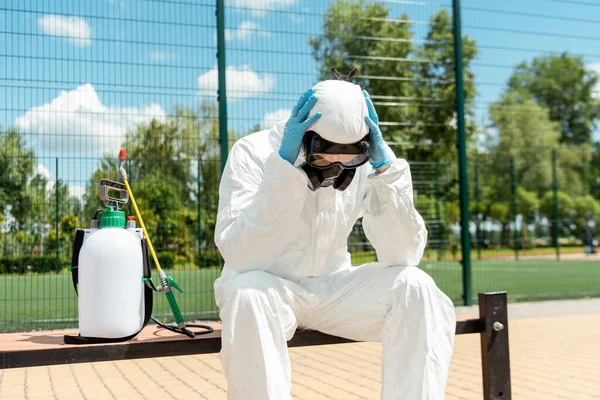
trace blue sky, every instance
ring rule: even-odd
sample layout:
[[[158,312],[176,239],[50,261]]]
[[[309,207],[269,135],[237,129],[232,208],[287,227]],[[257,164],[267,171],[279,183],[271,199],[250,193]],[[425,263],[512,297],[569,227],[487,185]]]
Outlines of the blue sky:
[[[78,3],[68,0],[41,1],[29,0],[5,0],[0,7],[0,124],[5,127],[16,125],[26,133],[28,141],[36,150],[40,161],[40,171],[53,179],[57,176],[71,183],[74,194],[81,191],[100,154],[116,151],[124,132],[139,123],[169,115],[175,103],[196,108],[201,101],[214,101],[216,93],[216,54],[214,0],[92,0]],[[308,43],[309,36],[320,34],[327,1],[271,0],[226,0],[229,127],[243,134],[253,125],[284,117],[301,92],[315,83],[317,71]],[[582,1],[528,0],[486,1],[462,0],[463,33],[476,40],[480,53],[473,66],[477,84],[477,121],[484,120],[489,102],[498,98],[515,64],[544,53],[564,51],[584,55],[586,63],[600,72],[600,4]],[[398,1],[387,1],[392,18],[406,11],[413,20],[417,40],[426,33],[428,18],[441,8],[451,6],[449,1]]]

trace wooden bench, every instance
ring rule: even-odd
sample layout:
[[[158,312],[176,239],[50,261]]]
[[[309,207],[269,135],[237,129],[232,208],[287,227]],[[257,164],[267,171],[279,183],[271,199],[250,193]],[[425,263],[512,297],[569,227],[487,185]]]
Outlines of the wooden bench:
[[[77,334],[76,331],[56,331],[0,334],[0,369],[105,361],[214,353],[221,351],[220,324],[213,324],[214,332],[191,339],[153,326],[146,327],[136,339],[128,342],[112,344],[80,345],[64,345],[63,334]],[[480,333],[483,377],[484,400],[511,400],[507,307],[506,292],[479,293],[479,318],[457,318],[456,335]],[[348,343],[353,341],[313,331],[300,331],[288,343],[289,347],[294,347]]]

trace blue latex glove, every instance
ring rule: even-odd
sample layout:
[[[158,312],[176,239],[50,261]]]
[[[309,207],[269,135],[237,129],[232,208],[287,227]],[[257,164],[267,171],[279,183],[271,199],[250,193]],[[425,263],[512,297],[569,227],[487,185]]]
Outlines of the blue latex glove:
[[[377,170],[384,167],[392,162],[386,150],[385,142],[379,127],[379,120],[373,104],[367,91],[363,89],[363,93],[367,106],[369,115],[364,118],[369,127],[370,139],[369,141],[370,145],[370,151],[371,155],[369,161],[373,168]]]
[[[300,151],[304,135],[308,128],[321,117],[320,111],[307,119],[306,118],[319,98],[314,94],[314,90],[311,88],[301,95],[297,103],[292,111],[291,115],[285,126],[279,153],[282,158],[294,165]]]

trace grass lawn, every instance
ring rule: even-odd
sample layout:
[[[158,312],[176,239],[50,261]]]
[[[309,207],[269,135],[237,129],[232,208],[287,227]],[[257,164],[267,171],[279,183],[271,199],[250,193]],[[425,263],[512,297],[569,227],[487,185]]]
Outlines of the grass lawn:
[[[39,329],[56,329],[77,326],[77,298],[73,287],[70,272],[59,274],[13,275],[0,275],[0,332],[13,331],[21,331]],[[184,293],[175,292],[177,301],[182,313],[186,319],[218,319],[218,313],[214,299],[213,282],[220,274],[220,269],[194,269],[196,270],[168,271],[167,274],[172,276],[183,289]],[[163,294],[154,294],[153,316],[158,319],[172,320],[167,301]],[[155,285],[159,282],[157,275],[153,274]]]
[[[472,268],[473,296],[482,291],[506,290],[512,300],[540,299],[595,296],[600,296],[600,265],[594,262],[550,261],[473,260]],[[76,327],[77,309],[77,301],[72,285],[70,274],[42,274],[38,275],[0,275],[0,332]],[[186,292],[175,296],[186,319],[217,319],[218,315],[214,301],[213,282],[220,273],[218,269],[195,269],[169,272]],[[419,266],[434,278],[437,283],[453,300],[457,304],[462,304],[462,273],[460,264],[452,261],[425,261]],[[169,319],[169,308],[163,295],[155,294],[154,315],[160,319]],[[366,254],[364,258],[353,258],[358,262],[367,262],[371,259]]]
[[[479,253],[476,248],[471,248],[471,256],[472,260],[476,260],[480,258],[481,260],[496,259],[507,259],[514,258],[515,254],[515,250],[506,248],[500,249],[482,249]],[[451,251],[447,249],[440,252],[434,249],[427,248],[423,256],[423,260],[436,261],[439,257],[443,261],[454,261],[461,258],[460,249],[453,255]],[[539,247],[525,250],[519,250],[518,255],[522,257],[549,256],[554,256],[556,253],[556,249],[551,247]],[[367,251],[356,251],[352,253],[353,260],[361,260],[358,262],[367,262],[376,261],[376,257],[374,249]],[[569,247],[560,247],[560,255],[575,254],[585,254],[584,246],[571,246]]]

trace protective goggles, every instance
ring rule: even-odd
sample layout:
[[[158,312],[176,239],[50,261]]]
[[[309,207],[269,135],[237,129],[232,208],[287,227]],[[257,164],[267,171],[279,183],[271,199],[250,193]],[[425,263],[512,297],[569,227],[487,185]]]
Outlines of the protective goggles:
[[[306,153],[306,159],[307,163],[316,168],[327,168],[333,165],[338,164],[348,168],[355,168],[364,164],[369,160],[370,154],[369,148],[368,135],[358,142],[349,144],[339,144],[328,141],[313,131],[307,131],[304,137],[304,146]]]

